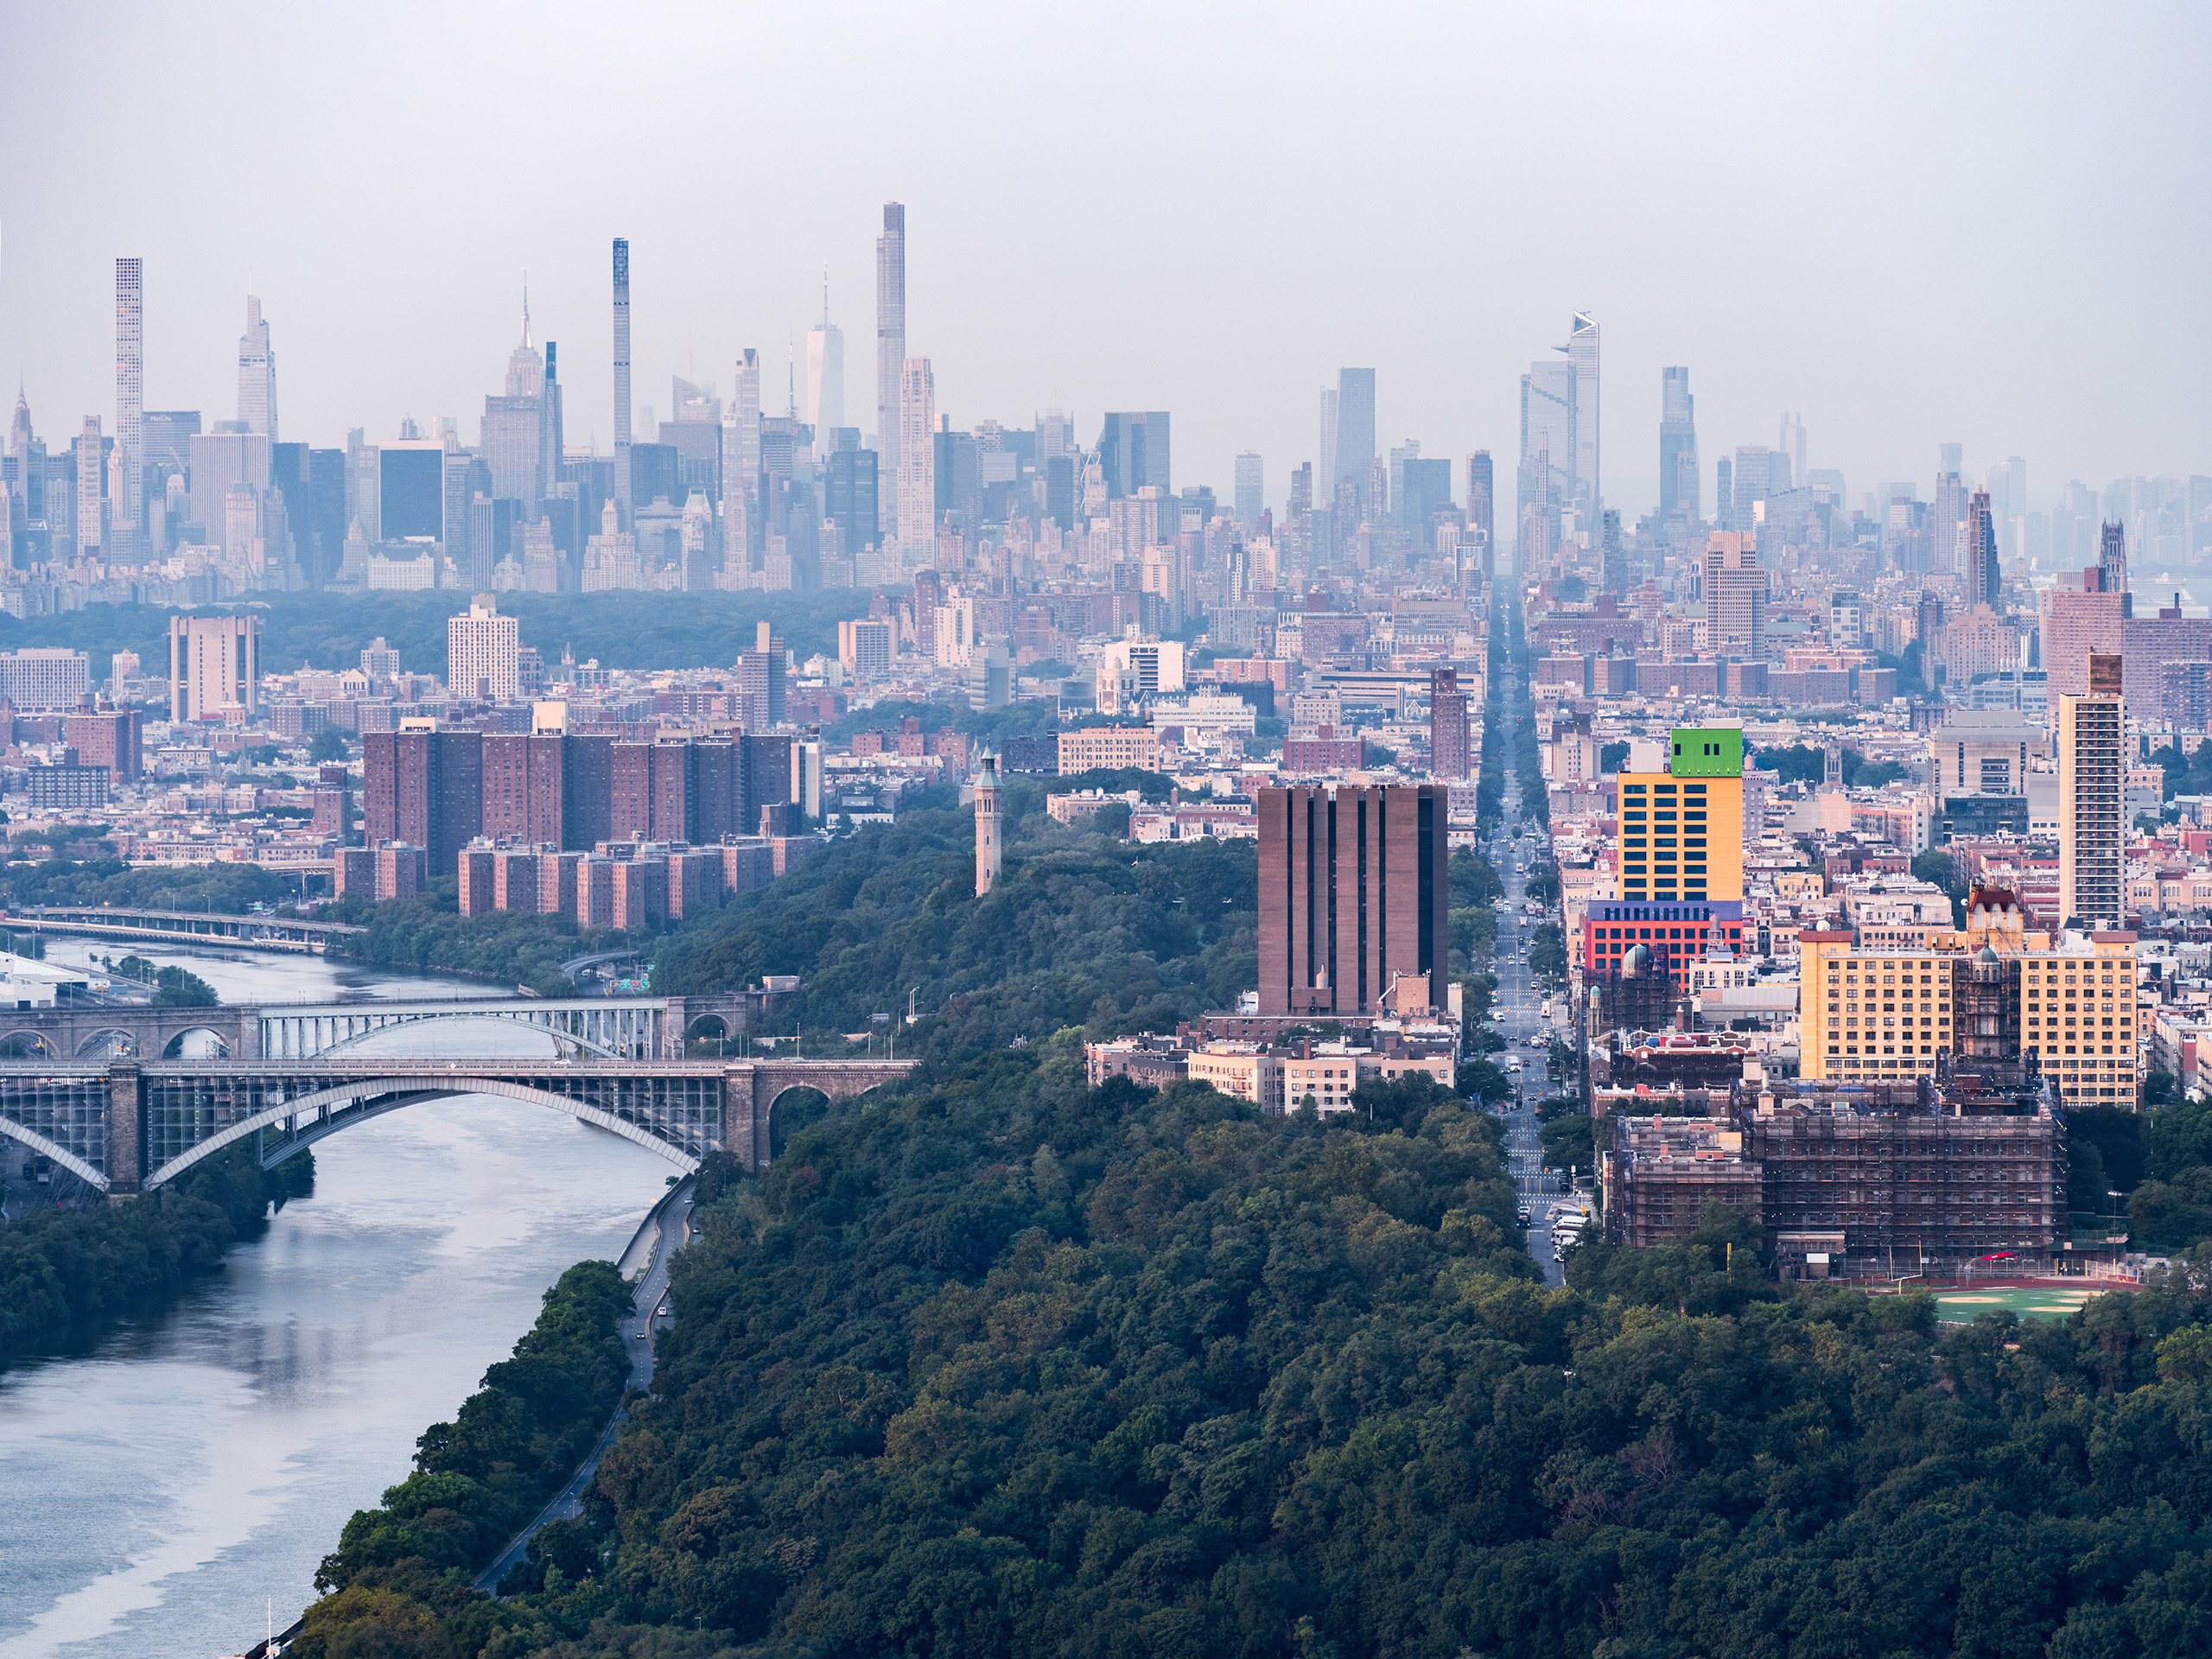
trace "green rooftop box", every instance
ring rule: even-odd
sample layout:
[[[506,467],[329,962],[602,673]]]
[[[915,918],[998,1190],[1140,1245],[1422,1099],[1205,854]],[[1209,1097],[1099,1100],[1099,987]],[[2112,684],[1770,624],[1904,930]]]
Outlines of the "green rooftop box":
[[[1672,733],[1669,771],[1675,777],[1741,777],[1744,760],[1743,732],[1738,728],[1675,729]]]

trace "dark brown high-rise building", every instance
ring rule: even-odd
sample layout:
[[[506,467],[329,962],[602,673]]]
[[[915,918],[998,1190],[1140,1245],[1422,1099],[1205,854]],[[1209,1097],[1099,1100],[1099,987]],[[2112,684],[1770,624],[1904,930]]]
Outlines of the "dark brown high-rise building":
[[[1382,1011],[1395,984],[1399,1006],[1407,1006],[1407,978],[1427,976],[1421,1006],[1443,1006],[1448,988],[1448,790],[1437,785],[1357,787],[1311,785],[1259,791],[1259,998],[1262,1014],[1370,1015]]]
[[[1438,779],[1465,780],[1471,774],[1471,744],[1466,694],[1459,689],[1455,668],[1435,668],[1431,675],[1430,772]]]
[[[434,875],[454,871],[460,849],[481,833],[485,803],[482,734],[474,732],[404,731],[367,734],[364,739],[366,776],[366,832],[370,845],[393,840],[426,849]]]
[[[493,839],[559,847],[563,844],[568,741],[560,734],[486,734],[483,738],[484,801],[482,834]]]

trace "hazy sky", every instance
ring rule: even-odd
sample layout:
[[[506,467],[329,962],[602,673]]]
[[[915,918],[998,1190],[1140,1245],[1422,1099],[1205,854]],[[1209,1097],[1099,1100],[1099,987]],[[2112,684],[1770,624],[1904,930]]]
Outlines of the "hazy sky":
[[[1939,442],[1963,441],[1969,473],[2021,454],[2038,502],[2068,478],[2212,470],[2208,378],[2207,13],[2203,7],[41,7],[12,14],[0,118],[0,369],[22,372],[41,432],[61,442],[92,412],[113,421],[111,259],[144,257],[146,406],[235,414],[235,348],[249,272],[273,327],[283,436],[327,445],[453,414],[469,443],[516,338],[524,270],[537,337],[560,341],[569,441],[612,442],[608,239],[632,242],[635,399],[665,416],[671,372],[730,384],[735,351],[757,345],[775,380],[817,312],[824,266],[847,344],[849,421],[874,425],[874,242],[885,199],[907,204],[910,351],[933,358],[939,408],[959,427],[1068,407],[1088,444],[1109,407],[1173,410],[1175,483],[1230,488],[1236,452],[1262,452],[1271,501],[1316,448],[1317,391],[1345,362],[1378,368],[1378,438],[1452,456],[1488,447],[1508,478],[1518,441],[1517,376],[1588,308],[1603,324],[1605,493],[1631,516],[1655,505],[1661,365],[1690,365],[1710,511],[1713,461],[1741,442],[1775,443],[1783,409],[1803,412],[1812,465],[1844,467],[1851,491],[1932,476]]]

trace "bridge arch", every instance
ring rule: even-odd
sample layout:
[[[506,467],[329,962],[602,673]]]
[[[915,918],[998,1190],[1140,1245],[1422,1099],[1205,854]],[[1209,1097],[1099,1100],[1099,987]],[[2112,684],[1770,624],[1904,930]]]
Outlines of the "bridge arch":
[[[170,1037],[161,1052],[163,1058],[226,1058],[231,1052],[230,1039],[220,1032],[209,1026],[195,1025],[179,1031]],[[211,1045],[213,1049],[212,1054],[197,1052]],[[190,1040],[196,1038],[207,1039],[202,1043],[194,1043]]]
[[[56,1143],[22,1125],[0,1116],[0,1138],[14,1140],[70,1171],[97,1191],[105,1191],[108,1179],[88,1162]]]
[[[46,1035],[37,1031],[19,1029],[0,1033],[0,1058],[59,1058],[59,1052]]]
[[[794,1081],[775,1090],[762,1109],[766,1127],[766,1137],[770,1162],[780,1154],[781,1147],[791,1135],[823,1120],[836,1102],[817,1084],[802,1079]],[[819,1097],[821,1109],[806,1114],[800,1122],[792,1122],[788,1114],[779,1121],[779,1110],[794,1094]],[[804,1111],[806,1103],[793,1103]]]
[[[140,1046],[137,1033],[124,1027],[102,1027],[88,1033],[78,1045],[74,1058],[80,1059],[125,1059],[139,1058]]]
[[[596,1058],[616,1059],[626,1058],[616,1050],[552,1024],[541,1023],[526,1016],[471,1013],[401,1016],[327,1045],[316,1051],[318,1057],[358,1054],[362,1046],[376,1039],[419,1026],[488,1025],[541,1033],[553,1041],[557,1054],[564,1050]]]
[[[281,1126],[287,1119],[310,1118],[276,1153],[269,1167],[344,1128],[404,1108],[473,1095],[498,1096],[543,1106],[618,1135],[661,1155],[688,1174],[698,1168],[699,1158],[616,1114],[570,1097],[501,1078],[457,1076],[434,1083],[420,1077],[359,1079],[293,1099],[232,1123],[149,1173],[144,1184],[149,1190],[174,1179],[199,1160],[262,1129]]]

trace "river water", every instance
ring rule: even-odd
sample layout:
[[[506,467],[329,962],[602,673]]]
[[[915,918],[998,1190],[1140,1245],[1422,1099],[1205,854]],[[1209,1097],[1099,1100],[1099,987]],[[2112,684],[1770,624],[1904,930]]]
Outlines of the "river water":
[[[536,1317],[543,1292],[575,1261],[617,1256],[673,1167],[643,1147],[525,1103],[475,1096],[383,1116],[318,1143],[315,1196],[289,1202],[260,1239],[233,1247],[224,1267],[158,1310],[110,1327],[80,1351],[17,1360],[0,1377],[0,1659],[122,1656],[195,1659],[238,1652],[263,1635],[265,1601],[281,1630],[314,1598],[313,1573],[349,1516],[408,1473],[415,1440],[433,1421],[447,1419]],[[190,967],[230,1002],[486,995],[483,984],[300,957],[221,958],[144,951]],[[477,1026],[447,1029],[435,1052],[525,1053],[544,1037]],[[79,962],[128,946],[54,941],[49,960]],[[381,1039],[389,1052],[424,1052],[425,1038],[401,1031]]]

